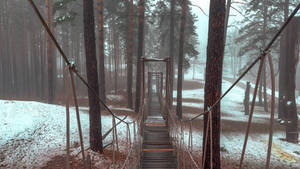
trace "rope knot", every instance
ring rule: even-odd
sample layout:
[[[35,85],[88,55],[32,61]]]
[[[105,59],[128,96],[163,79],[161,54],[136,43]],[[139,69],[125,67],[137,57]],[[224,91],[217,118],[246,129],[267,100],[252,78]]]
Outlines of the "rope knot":
[[[260,49],[261,57],[264,56],[268,55],[271,51],[270,49],[266,50],[262,49]]]

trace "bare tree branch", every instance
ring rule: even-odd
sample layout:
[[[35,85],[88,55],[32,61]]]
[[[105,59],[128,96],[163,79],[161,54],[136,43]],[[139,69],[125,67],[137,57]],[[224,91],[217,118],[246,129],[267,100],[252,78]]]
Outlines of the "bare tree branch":
[[[190,5],[198,8],[199,8],[205,16],[208,16],[200,6],[193,4]]]
[[[251,20],[247,17],[240,11],[234,7],[232,6],[230,7],[239,13],[239,14],[249,21],[252,22],[252,20]]]

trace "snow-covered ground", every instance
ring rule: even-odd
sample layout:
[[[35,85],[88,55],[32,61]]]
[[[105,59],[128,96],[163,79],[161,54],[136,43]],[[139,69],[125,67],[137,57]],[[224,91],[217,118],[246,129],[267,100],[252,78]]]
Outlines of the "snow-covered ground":
[[[65,147],[66,137],[65,132],[66,118],[66,110],[64,106],[51,105],[37,102],[15,101],[0,100],[0,168],[39,168],[42,166],[53,157],[65,154]],[[80,149],[78,148],[79,138],[78,134],[76,116],[74,108],[70,108],[70,113],[71,127],[70,131],[71,135],[71,151],[76,154]],[[88,114],[81,112],[80,115],[85,147],[86,149],[89,145],[89,119]],[[112,127],[112,121],[110,116],[102,116],[102,128],[104,133]],[[126,134],[126,126],[122,122],[118,128],[118,134],[120,138],[125,138]],[[110,134],[104,141],[104,144],[108,143],[111,138]],[[129,117],[125,120],[132,120]]]
[[[221,138],[221,146],[224,151],[221,153],[223,158],[238,162],[241,154],[245,135],[245,130],[249,116],[245,116],[243,111],[244,109],[243,102],[245,90],[239,86],[235,86],[221,102],[221,106],[222,114],[221,112],[222,126],[227,129],[222,129]],[[264,168],[266,158],[268,142],[269,137],[268,132],[270,114],[264,112],[262,107],[256,107],[254,113],[252,122],[255,129],[251,130],[247,146],[244,165],[250,168]],[[274,132],[272,149],[271,164],[271,168],[300,168],[300,144],[289,143],[281,139],[286,137],[285,136],[284,126],[278,127],[278,125]],[[183,99],[198,99],[202,101],[202,103],[198,103],[187,101],[183,101],[183,106],[199,108],[203,112],[204,89],[199,87],[199,89],[187,90],[183,90],[182,95]],[[201,152],[202,148],[202,142],[203,136],[202,131],[194,131],[193,134],[194,151]],[[222,92],[224,93],[233,83],[223,79],[222,84]],[[191,81],[191,71],[188,71],[185,79]],[[201,73],[198,73],[199,80],[192,80],[204,83]],[[185,143],[188,144],[188,130],[185,130]],[[195,116],[195,114],[185,114],[184,117],[189,118]],[[257,166],[248,166],[253,164],[257,164]],[[175,90],[174,93],[175,98],[177,94]],[[245,81],[241,81],[241,83],[246,83]],[[278,97],[278,92],[276,92],[276,96]],[[250,99],[252,98],[252,94],[250,94]],[[177,105],[175,101],[173,105]],[[270,90],[268,90],[269,94]]]
[[[39,168],[52,158],[56,156],[65,154],[65,124],[66,120],[65,107],[35,102],[0,100],[0,168]],[[235,161],[239,160],[244,138],[244,129],[248,120],[248,116],[245,116],[243,110],[243,101],[244,89],[237,86],[222,100],[222,126],[227,128],[222,130],[221,137],[222,154],[223,158]],[[255,125],[255,131],[251,130],[245,158],[245,163],[256,162],[261,165],[265,163],[268,138],[268,134],[269,114],[263,113],[262,108],[256,107],[252,123]],[[300,168],[300,145],[285,142],[279,138],[285,138],[285,131],[277,128],[274,132],[271,162],[272,168],[276,166],[284,166],[287,168]],[[188,99],[201,100],[201,102],[187,101],[182,103],[185,106],[203,109],[204,89],[199,87],[198,89],[188,90],[183,90],[183,98]],[[71,140],[72,154],[77,154],[80,150],[78,146],[79,141],[76,118],[74,108],[71,108]],[[89,118],[86,112],[89,108],[81,107],[80,114],[85,147],[89,147]],[[193,137],[194,148],[196,152],[200,152],[202,148],[202,130],[198,131],[194,130]],[[112,120],[110,116],[102,116],[102,127],[104,133],[112,127]],[[189,70],[185,78],[196,83],[204,83],[203,77],[203,73],[198,73],[194,81]],[[122,124],[118,127],[118,134],[120,138],[125,138],[126,134],[126,126]],[[226,80],[223,80],[222,88],[224,93],[228,89],[232,83]],[[133,111],[130,109],[116,107],[109,107],[116,110]],[[186,129],[185,134],[185,142],[187,143],[188,137],[188,133]],[[263,127],[263,131],[256,131],[258,127]],[[112,136],[103,141],[107,144]],[[239,124],[241,129],[237,130],[235,124]],[[111,99],[120,99],[116,96],[112,96]],[[192,114],[186,114],[185,117],[192,117]],[[128,121],[133,120],[128,117]],[[174,97],[177,94],[175,90]],[[254,168],[262,168],[256,166]],[[232,123],[232,129],[230,129]]]

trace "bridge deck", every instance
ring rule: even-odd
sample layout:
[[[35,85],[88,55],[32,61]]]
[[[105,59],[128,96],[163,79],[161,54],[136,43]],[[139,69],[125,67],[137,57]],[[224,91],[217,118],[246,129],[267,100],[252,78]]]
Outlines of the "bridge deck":
[[[144,131],[143,152],[141,162],[142,169],[176,169],[177,167],[176,155],[175,150],[172,145],[169,135],[168,127],[165,120],[164,120],[160,110],[161,110],[158,94],[154,93],[150,99],[149,111],[148,115],[145,120],[144,125]]]

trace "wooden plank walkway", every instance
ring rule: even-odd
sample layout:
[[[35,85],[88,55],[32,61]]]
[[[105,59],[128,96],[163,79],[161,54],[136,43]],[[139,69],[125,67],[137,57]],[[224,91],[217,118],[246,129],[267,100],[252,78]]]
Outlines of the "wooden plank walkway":
[[[169,135],[168,127],[165,120],[164,120],[160,110],[160,106],[159,98],[157,93],[152,93],[152,97],[150,99],[149,111],[148,115],[145,120],[144,125],[144,132],[143,149],[141,163],[141,169],[177,169],[176,154],[171,142]]]

